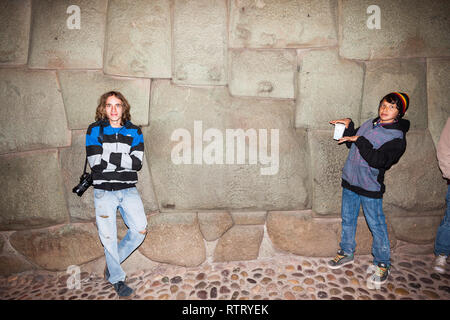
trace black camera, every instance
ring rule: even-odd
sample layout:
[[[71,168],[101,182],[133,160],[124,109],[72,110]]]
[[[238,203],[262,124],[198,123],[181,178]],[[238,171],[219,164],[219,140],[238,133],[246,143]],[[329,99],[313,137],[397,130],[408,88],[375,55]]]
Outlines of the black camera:
[[[83,194],[92,184],[93,183],[92,174],[84,172],[82,176],[80,178],[80,183],[72,189],[72,192],[77,194],[77,195],[81,197]]]

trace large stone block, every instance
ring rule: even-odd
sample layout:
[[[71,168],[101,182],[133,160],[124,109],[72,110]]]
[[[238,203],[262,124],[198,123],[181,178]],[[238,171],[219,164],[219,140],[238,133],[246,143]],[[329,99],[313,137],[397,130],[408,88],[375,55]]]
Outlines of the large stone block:
[[[229,212],[225,211],[205,211],[203,212],[198,212],[198,218],[200,229],[205,240],[210,241],[216,240],[224,234],[227,230],[233,226],[233,220]]]
[[[450,12],[450,3],[446,0],[425,1],[417,0],[396,1],[384,0],[343,0],[341,6],[341,15],[339,20],[341,24],[340,47],[340,53],[344,58],[365,60],[404,57],[434,57],[450,55],[450,25],[447,20]],[[367,14],[368,8],[375,4],[379,9],[380,28],[369,29],[368,24],[373,24],[373,18],[377,15],[371,10]]]
[[[427,98],[426,69],[425,61],[414,59],[407,60],[396,60],[374,61],[366,62],[366,73],[365,75],[363,101],[361,113],[361,123],[369,119],[375,119],[378,115],[378,108],[381,98],[387,94],[394,91],[407,93],[410,98],[410,104],[404,118],[410,120],[412,129],[423,129],[427,128]]]
[[[174,16],[173,35],[174,39],[174,59],[173,82],[181,84],[216,85],[223,85],[227,83],[227,5],[225,0],[175,0],[174,8],[173,12]]]
[[[73,130],[72,144],[70,148],[62,148],[60,151],[60,162],[68,206],[71,218],[71,221],[83,221],[95,219],[95,212],[93,192],[93,187],[89,188],[81,197],[72,192],[72,188],[79,183],[79,178],[82,173],[86,154],[85,149],[85,130]],[[146,212],[158,210],[158,206],[153,189],[151,177],[147,163],[147,157],[144,157],[142,169],[138,173],[138,182],[136,186],[140,194]],[[86,171],[90,172],[89,165]]]
[[[267,1],[240,0],[230,2],[230,46],[234,48],[249,47],[268,48],[266,47],[281,48],[311,47],[335,45],[337,41],[337,1],[331,0],[309,0],[305,1],[283,0]]]
[[[345,144],[339,145],[337,141],[333,139],[333,131],[327,130],[311,130],[308,134],[308,139],[310,143],[312,176],[312,194],[313,192],[312,208],[315,212],[321,215],[326,214],[340,214],[341,210],[342,186],[341,188],[342,176],[342,172],[349,150]]]
[[[93,224],[68,224],[56,228],[32,231],[29,230],[16,232],[10,236],[10,242],[13,247],[28,259],[43,269],[54,271],[65,271],[69,265],[79,265],[91,261],[100,257],[105,253],[98,237],[97,230]]]
[[[257,209],[278,208],[282,209],[305,208],[310,207],[309,168],[309,154],[306,131],[293,129],[293,119],[294,107],[292,102],[260,99],[231,98],[224,87],[206,88],[193,88],[172,86],[169,81],[153,81],[150,114],[150,125],[144,132],[155,189],[160,208],[193,209]],[[258,158],[249,159],[247,151],[243,160],[238,162],[236,149],[233,159],[230,150],[233,145],[226,142],[226,129],[234,131],[238,129],[259,135]],[[261,138],[267,138],[267,155],[273,155],[272,160],[267,161],[261,156],[266,154]],[[180,133],[185,135],[186,149],[180,153],[181,137],[170,138]],[[202,144],[203,133],[212,133],[213,142]],[[247,149],[256,150],[256,139],[252,138],[251,149],[248,136],[245,140]],[[211,160],[208,152],[216,145],[217,157]],[[276,151],[277,140],[276,135],[271,135],[271,129],[277,129],[279,134],[279,145]],[[178,156],[186,155],[187,161],[178,163]],[[279,156],[279,165],[276,164],[277,152]],[[233,139],[235,148],[237,139]],[[265,133],[258,129],[266,129]]]
[[[450,115],[450,97],[447,90],[450,88],[450,59],[427,59],[427,87],[428,109],[428,127],[436,147],[441,134],[441,133],[447,120]]]
[[[131,121],[137,125],[148,125],[149,102],[150,90],[150,79],[129,79],[121,77],[106,76],[100,71],[58,71],[58,77],[60,81],[64,103],[68,120],[69,127],[72,129],[85,129],[94,121],[96,109],[101,95],[112,90],[120,91],[125,96],[131,107]],[[80,92],[84,93],[81,96]]]
[[[0,174],[3,180],[0,195],[0,204],[1,208],[0,219],[0,230],[20,230],[47,226],[67,222],[69,217],[65,199],[63,182],[58,161],[58,154],[56,150],[30,152],[9,154],[0,156]]]
[[[214,252],[214,262],[230,261],[253,260],[258,258],[260,246],[263,238],[264,228],[262,225],[236,225],[229,230],[219,239]]]
[[[438,228],[443,216],[430,216],[428,217],[395,217],[391,218],[393,228],[394,228],[397,239],[417,244],[423,244],[432,243],[435,239]]]
[[[54,147],[70,146],[70,132],[67,127],[67,121],[65,115],[63,101],[57,85],[56,72],[48,71],[30,71],[14,69],[0,69],[0,95],[2,99],[0,106],[1,113],[0,124],[2,131],[0,135],[0,153]]]
[[[334,256],[339,246],[339,233],[340,221],[337,219],[314,219],[311,211],[269,211],[266,223],[268,234],[272,242],[277,249],[303,256]]]
[[[170,2],[162,0],[153,1],[137,0],[110,0],[108,4],[107,22],[105,44],[105,55],[104,72],[108,74],[114,74],[116,75],[155,78],[171,78],[171,25]]]
[[[352,118],[356,124],[358,124],[363,83],[363,68],[361,64],[351,61],[347,61],[339,58],[338,53],[336,49],[327,49],[325,50],[315,50],[303,52],[299,52],[301,62],[298,77],[298,94],[295,127],[301,127],[323,129],[328,129],[330,120],[340,119],[345,117]]]
[[[292,50],[230,50],[229,54],[230,72],[229,88],[232,95],[247,96],[256,96],[278,98],[295,98],[295,78],[297,65],[296,60],[296,52]]]
[[[70,0],[53,1],[51,0],[33,1],[30,50],[30,54],[28,63],[31,68],[53,69],[84,68],[100,69],[103,65],[103,47],[105,36],[105,25],[107,4],[108,0],[79,0],[75,2]],[[77,13],[70,8],[73,4],[79,7],[79,29],[69,29],[69,25],[77,21]]]
[[[420,215],[425,215],[427,211],[439,209],[443,208],[445,204],[446,184],[442,177],[437,163],[436,152],[431,136],[428,130],[412,130],[406,134],[407,143],[407,147],[405,152],[399,162],[386,172],[385,177],[386,192],[384,196],[384,209],[392,216],[405,215],[404,209],[411,212],[416,212]]]
[[[28,53],[29,36],[31,12],[31,0],[19,0],[15,1],[2,1],[0,5],[0,43],[2,44],[0,50],[0,65],[13,64],[15,65],[27,63]]]
[[[161,213],[150,216],[148,220],[148,232],[147,236],[139,250],[146,257],[154,261],[189,267],[199,265],[206,260],[206,252],[205,243],[200,230],[197,218],[197,214],[193,212],[173,212],[169,213]]]

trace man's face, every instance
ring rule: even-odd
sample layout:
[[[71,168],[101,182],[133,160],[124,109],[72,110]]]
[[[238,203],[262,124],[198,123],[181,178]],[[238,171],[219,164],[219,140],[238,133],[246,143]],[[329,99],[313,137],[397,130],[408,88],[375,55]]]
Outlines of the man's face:
[[[120,124],[122,116],[123,111],[123,107],[122,102],[121,100],[114,96],[111,96],[107,98],[105,106],[105,109],[108,120],[112,123],[116,124]]]
[[[397,108],[396,104],[393,104],[389,103],[385,100],[383,100],[379,108],[379,115],[381,122],[390,122],[394,121],[397,116],[399,112]]]

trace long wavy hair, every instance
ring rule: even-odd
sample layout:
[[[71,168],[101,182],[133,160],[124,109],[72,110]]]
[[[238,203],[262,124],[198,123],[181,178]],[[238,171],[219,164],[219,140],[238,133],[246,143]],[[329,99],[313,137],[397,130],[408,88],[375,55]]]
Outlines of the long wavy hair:
[[[122,101],[122,106],[123,104],[122,111],[123,111],[121,119],[121,125],[123,125],[128,121],[131,119],[130,110],[130,106],[124,95],[117,91],[110,91],[105,93],[100,97],[99,103],[96,110],[95,121],[103,120],[107,120],[107,117],[105,109],[106,107],[106,101],[110,96],[114,96],[118,99]]]

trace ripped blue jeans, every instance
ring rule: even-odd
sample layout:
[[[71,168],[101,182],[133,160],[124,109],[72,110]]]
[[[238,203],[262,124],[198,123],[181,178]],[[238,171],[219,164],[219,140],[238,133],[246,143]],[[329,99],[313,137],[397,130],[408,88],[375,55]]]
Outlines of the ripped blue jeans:
[[[136,188],[135,187],[114,191],[107,191],[98,189],[94,189],[94,197],[96,220],[99,236],[105,252],[106,262],[110,275],[108,281],[113,284],[125,280],[126,275],[121,267],[121,263],[144,241],[146,234],[147,221],[142,201]],[[127,233],[123,239],[118,244],[116,218],[118,208],[128,229]]]
[[[358,214],[362,204],[362,206],[365,218],[373,237],[372,248],[372,254],[374,258],[373,264],[377,265],[381,262],[390,265],[390,245],[385,217],[382,207],[382,198],[376,199],[363,196],[343,187],[341,211],[342,219],[342,229],[340,247],[346,254],[354,254],[356,245],[355,240]]]

